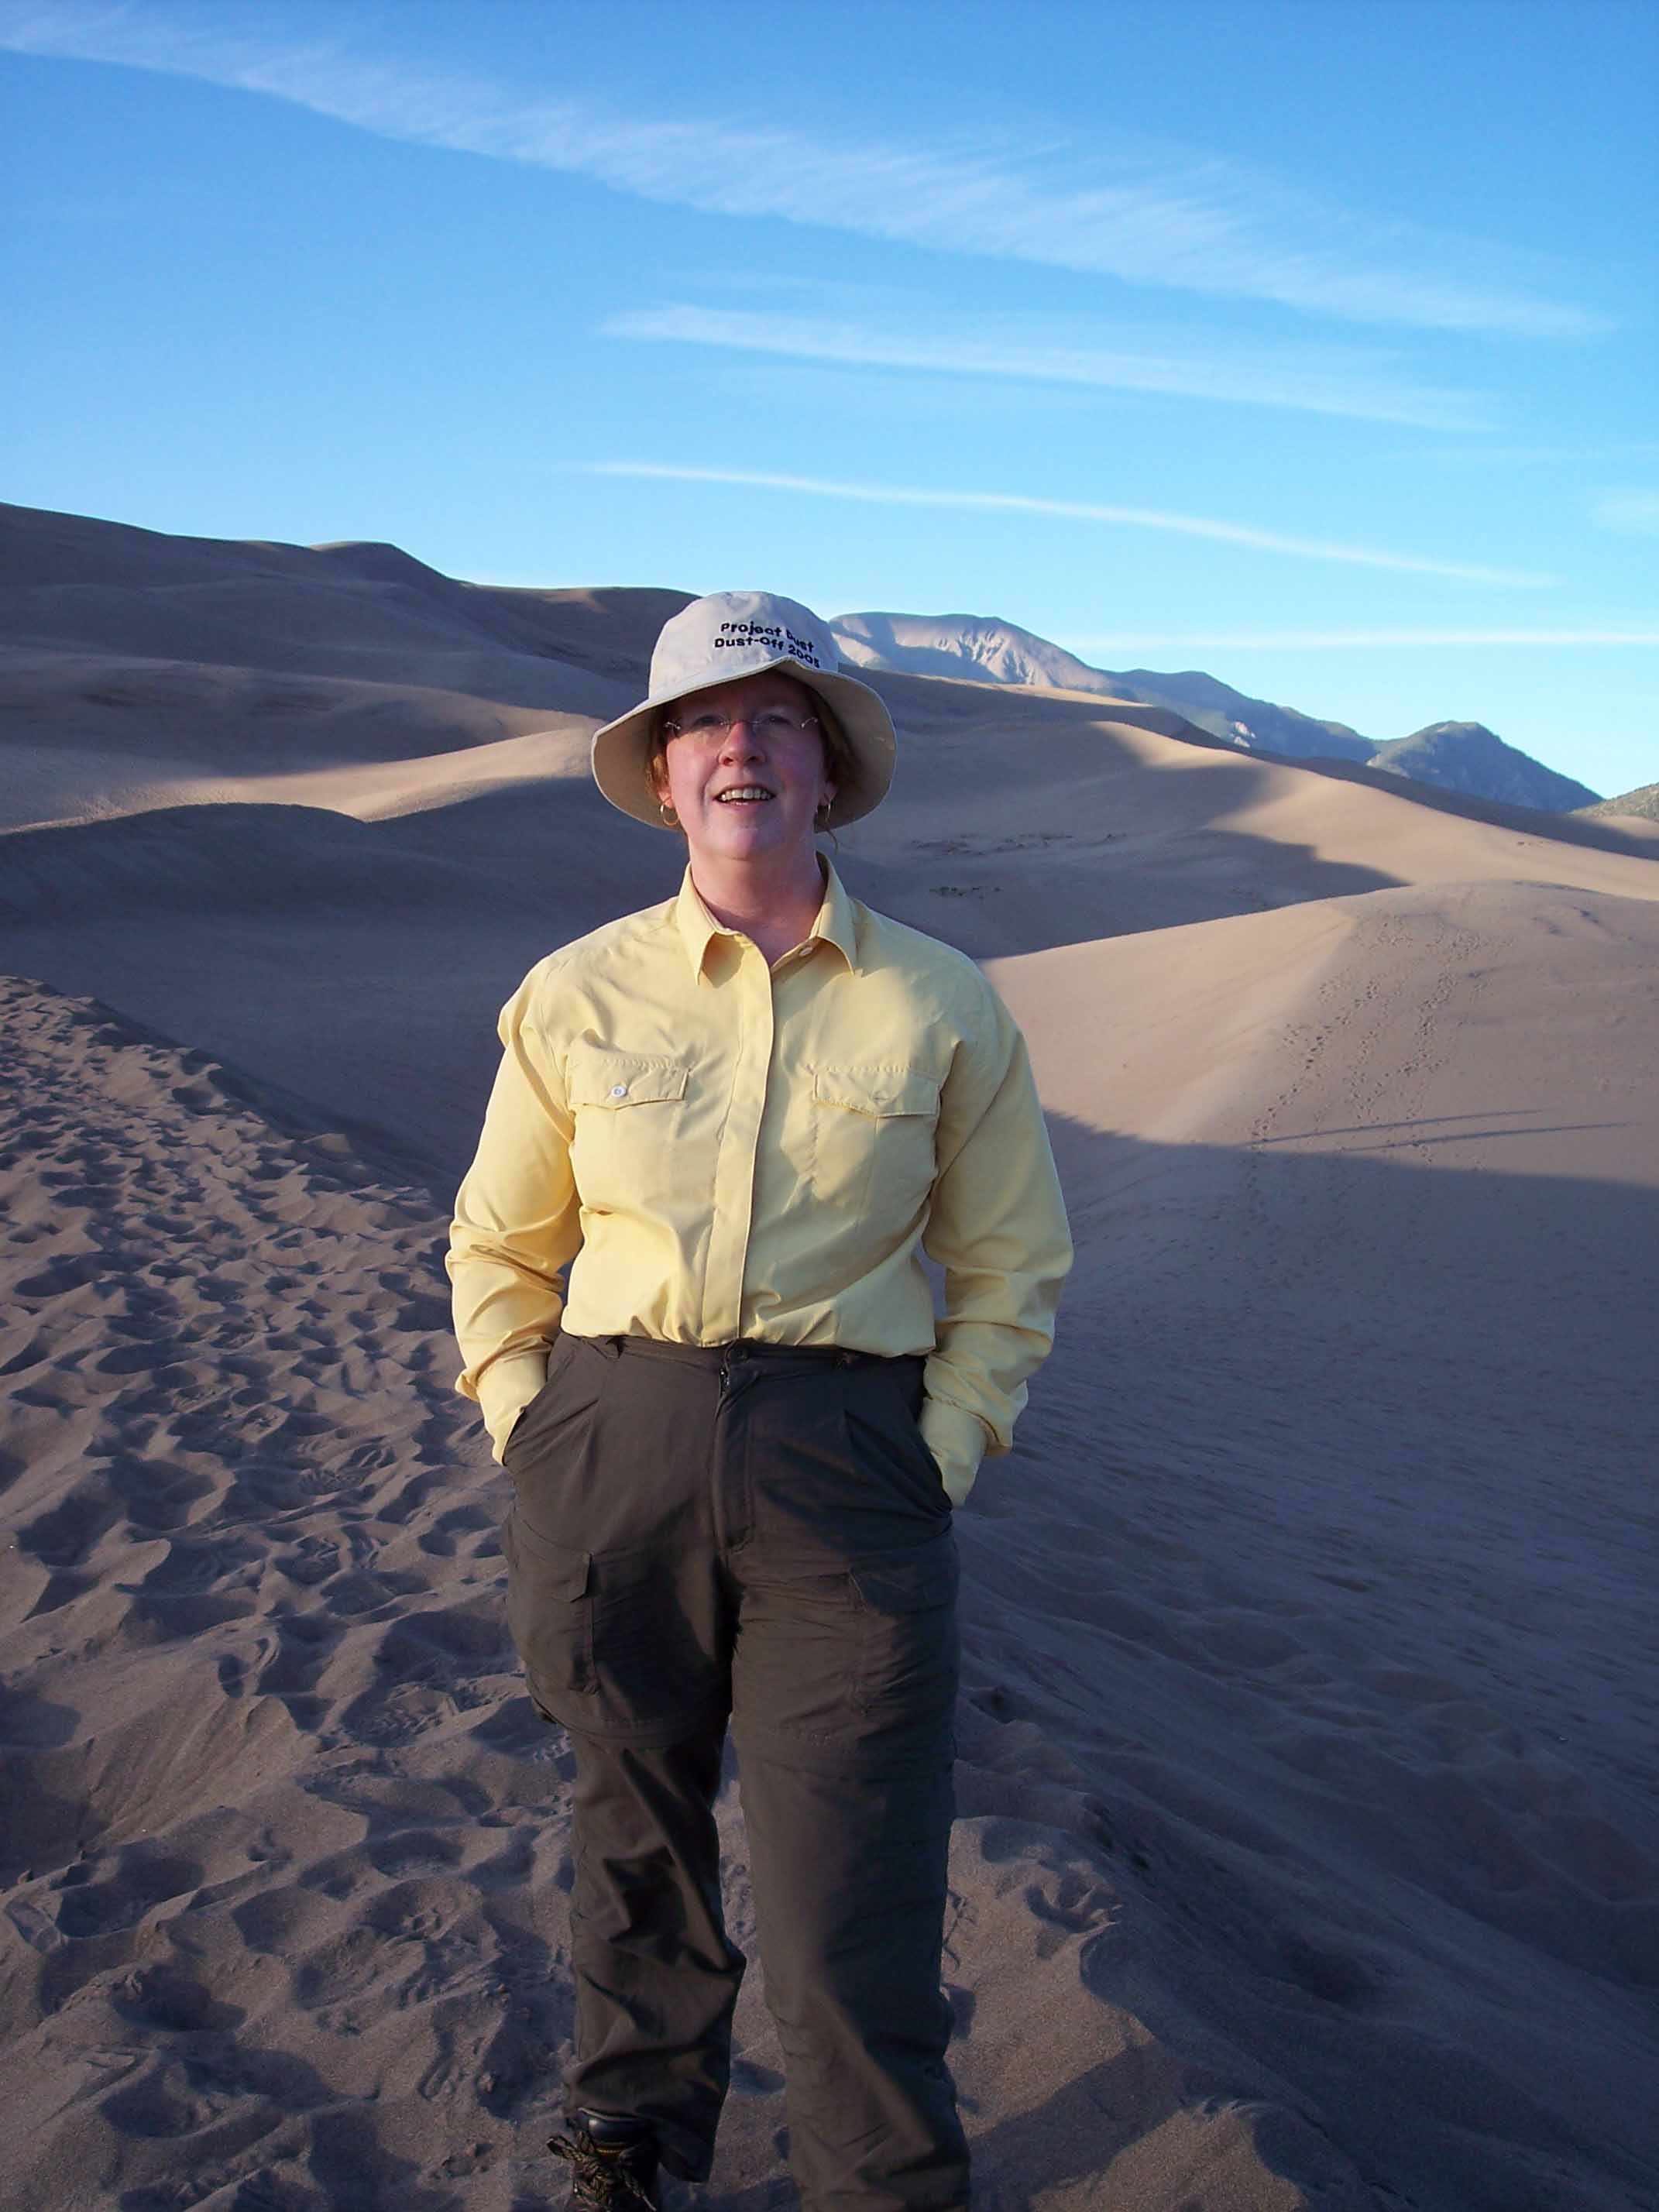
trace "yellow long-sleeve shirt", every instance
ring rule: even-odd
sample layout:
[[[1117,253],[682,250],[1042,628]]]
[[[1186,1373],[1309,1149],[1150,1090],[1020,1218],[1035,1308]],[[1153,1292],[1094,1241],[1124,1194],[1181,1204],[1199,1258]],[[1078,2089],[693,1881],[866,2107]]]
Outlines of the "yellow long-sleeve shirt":
[[[562,1326],[580,1335],[633,1334],[699,1346],[745,1340],[927,1356],[922,1430],[954,1503],[966,1498],[985,1451],[1006,1451],[1032,1373],[1051,1346],[1054,1310],[1073,1247],[1023,1038],[1007,1010],[969,959],[853,900],[827,863],[825,896],[810,936],[771,967],[750,939],[714,922],[687,875],[678,897],[612,923],[547,957],[532,969],[499,1018],[504,1052],[475,1159],[458,1196],[449,1256],[464,1394],[479,1400],[499,1457],[518,1414],[543,1387],[549,1346]],[[938,1320],[918,1246],[944,1270],[944,1310]]]

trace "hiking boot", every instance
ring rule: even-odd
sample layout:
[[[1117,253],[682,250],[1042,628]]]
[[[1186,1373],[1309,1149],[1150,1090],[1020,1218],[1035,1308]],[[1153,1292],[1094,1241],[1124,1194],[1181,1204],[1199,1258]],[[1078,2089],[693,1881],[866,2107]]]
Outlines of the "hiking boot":
[[[656,2179],[659,2154],[647,2123],[579,2111],[570,2117],[568,2134],[550,2140],[549,2149],[572,2166],[570,2205],[573,2212],[638,2212],[641,2207],[658,2212]]]

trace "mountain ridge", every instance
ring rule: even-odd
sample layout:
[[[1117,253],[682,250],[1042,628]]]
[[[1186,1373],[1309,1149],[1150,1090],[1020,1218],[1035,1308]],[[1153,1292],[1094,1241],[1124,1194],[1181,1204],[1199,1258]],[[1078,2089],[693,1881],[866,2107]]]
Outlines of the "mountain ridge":
[[[999,617],[951,614],[932,617],[870,610],[839,616],[830,624],[845,661],[854,667],[1009,684],[1038,684],[1171,708],[1207,733],[1243,751],[1274,753],[1290,758],[1353,761],[1439,788],[1559,814],[1578,811],[1599,799],[1590,787],[1540,763],[1478,722],[1443,720],[1396,739],[1374,741],[1344,724],[1243,693],[1205,672],[1111,671],[1097,668],[1060,646]]]
[[[118,708],[124,757],[133,758],[140,721],[150,750],[178,752],[178,720],[188,701],[201,709],[192,744],[216,760],[222,748],[202,720],[210,712],[246,714],[281,739],[271,763],[289,772],[325,761],[344,720],[374,726],[376,757],[525,738],[560,713],[609,717],[628,703],[659,625],[690,596],[665,587],[504,587],[450,578],[396,546],[371,539],[315,546],[182,537],[94,518],[0,504],[0,581],[8,586],[0,635],[8,661],[6,711],[33,721],[50,705],[70,714],[79,742],[105,750],[112,734],[102,718]],[[1011,690],[1052,690],[1119,706],[1120,716],[1200,743],[1332,773],[1386,774],[1394,787],[1439,794],[1439,803],[1498,804],[1564,817],[1596,804],[1593,791],[1539,764],[1480,724],[1443,723],[1380,745],[1343,724],[1245,695],[1203,672],[1102,671],[1038,635],[993,617],[859,613],[830,624],[847,664],[877,683],[942,678]],[[38,744],[28,757],[39,789],[19,819],[58,819],[50,790],[74,768],[70,755]]]
[[[1585,817],[1594,819],[1613,817],[1635,817],[1659,821],[1659,781],[1642,786],[1576,810]]]

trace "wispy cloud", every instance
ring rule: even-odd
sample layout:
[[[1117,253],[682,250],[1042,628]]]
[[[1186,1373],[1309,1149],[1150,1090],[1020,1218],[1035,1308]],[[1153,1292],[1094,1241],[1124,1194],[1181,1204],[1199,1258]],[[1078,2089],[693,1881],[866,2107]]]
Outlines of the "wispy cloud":
[[[1110,345],[1059,327],[1021,322],[1019,339],[988,338],[934,322],[924,334],[792,313],[677,305],[637,310],[611,317],[599,325],[601,336],[743,350],[796,360],[1089,386],[1279,408],[1445,429],[1480,428],[1486,418],[1478,402],[1454,392],[1391,380],[1367,355],[1310,359],[1293,348],[1232,348],[1213,353],[1190,346],[1157,350],[1139,346]]]
[[[1603,527],[1634,534],[1659,536],[1659,490],[1626,489],[1601,494],[1594,507],[1595,520]]]
[[[1176,650],[1289,650],[1515,647],[1659,647],[1659,625],[1607,627],[1479,629],[1435,628],[1231,633],[1135,634],[1055,640],[1077,655]]]
[[[36,55],[88,59],[175,74],[275,97],[386,137],[586,176],[639,197],[742,219],[769,218],[967,255],[1017,261],[1216,297],[1273,301],[1324,319],[1532,337],[1578,337],[1610,328],[1606,319],[1528,289],[1489,283],[1466,244],[1364,221],[1292,194],[1264,174],[1188,151],[1109,156],[1093,149],[848,144],[824,136],[702,116],[695,123],[639,118],[572,100],[526,100],[517,89],[455,76],[432,76],[395,59],[363,59],[338,40],[287,46],[262,35],[227,36],[217,23],[156,3],[116,7],[0,0],[0,46]],[[718,125],[719,159],[708,160],[710,124]]]
[[[1297,538],[1220,520],[1133,507],[1015,495],[866,484],[761,472],[616,461],[582,464],[583,472],[611,477],[732,486],[880,505],[1003,514],[1022,514],[1165,532],[1245,547],[1253,550],[1505,587],[1542,587],[1555,581],[1552,577]]]

